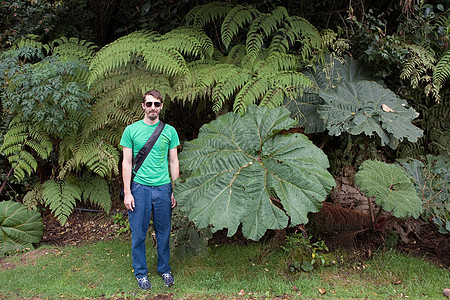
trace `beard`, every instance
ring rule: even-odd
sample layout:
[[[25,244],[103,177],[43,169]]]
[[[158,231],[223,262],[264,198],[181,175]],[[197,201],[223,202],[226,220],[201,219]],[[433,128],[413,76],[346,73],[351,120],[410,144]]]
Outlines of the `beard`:
[[[158,117],[158,115],[155,111],[154,114],[152,113],[149,114],[148,117],[151,121],[153,121],[157,119]]]

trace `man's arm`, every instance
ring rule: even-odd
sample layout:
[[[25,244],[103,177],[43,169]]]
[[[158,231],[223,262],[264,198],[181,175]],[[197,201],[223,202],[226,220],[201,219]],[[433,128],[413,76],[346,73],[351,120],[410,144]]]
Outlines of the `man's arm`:
[[[169,150],[169,161],[170,173],[172,181],[172,182],[176,180],[179,176],[179,164],[177,147],[174,148]],[[172,204],[172,208],[176,207],[177,203],[172,192],[171,200]]]
[[[134,205],[135,207],[134,200],[134,199],[131,193],[131,183],[132,165],[133,155],[132,150],[131,148],[123,147],[123,153],[122,172],[124,191],[124,201],[125,207],[129,210],[133,211]]]

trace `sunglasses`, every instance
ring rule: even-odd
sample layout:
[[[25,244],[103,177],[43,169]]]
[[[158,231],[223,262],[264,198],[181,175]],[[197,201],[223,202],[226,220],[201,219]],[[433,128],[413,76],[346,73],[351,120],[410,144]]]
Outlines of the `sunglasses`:
[[[154,104],[156,108],[161,106],[162,103],[161,102],[153,101],[147,101],[149,102],[145,102],[145,106],[148,107],[150,107]]]

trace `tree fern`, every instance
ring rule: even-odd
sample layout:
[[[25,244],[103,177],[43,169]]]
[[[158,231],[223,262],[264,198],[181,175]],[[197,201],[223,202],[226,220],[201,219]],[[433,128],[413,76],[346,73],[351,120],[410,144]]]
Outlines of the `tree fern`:
[[[244,6],[238,5],[229,11],[225,17],[222,24],[221,29],[221,33],[222,41],[227,49],[233,38],[243,26],[251,22],[256,15],[259,15],[259,11],[250,6]]]
[[[205,33],[201,27],[193,26],[186,26],[177,28],[158,38],[158,42],[165,46],[174,48],[178,50],[182,55],[188,56],[207,57],[211,57],[213,53],[214,49],[212,41]]]
[[[83,175],[79,181],[80,188],[82,192],[83,201],[88,201],[93,204],[99,207],[109,213],[111,208],[111,199],[108,185],[104,178],[97,176],[93,176],[86,174]]]
[[[248,32],[247,36],[246,47],[247,55],[253,57],[257,56],[258,53],[262,47],[264,39],[269,36],[273,33],[278,29],[280,24],[288,17],[288,13],[284,7],[277,7],[275,10],[268,14],[261,14],[256,17],[253,21]]]
[[[136,55],[141,53],[146,44],[154,41],[160,34],[156,32],[152,32],[138,31],[118,39],[112,43],[107,45],[98,51],[90,63],[90,76],[88,82],[89,86],[97,80],[101,78],[107,73],[125,65],[132,61]]]
[[[63,181],[58,181],[50,180],[46,181],[43,185],[43,195],[44,203],[51,211],[55,216],[61,225],[64,225],[67,219],[72,212],[75,206],[77,200],[81,200],[82,193],[76,182],[74,182],[74,178],[71,178],[71,180],[67,179]]]
[[[300,55],[305,62],[311,60],[313,55],[319,55],[318,59],[321,58],[322,48],[322,39],[320,34],[316,28],[305,19],[297,16],[293,16],[288,19],[289,25],[292,30],[295,34],[297,39],[302,45]]]
[[[50,43],[52,53],[59,56],[70,59],[80,59],[86,61],[84,62],[89,62],[93,57],[95,52],[94,52],[97,47],[94,43],[83,40],[79,40],[78,38],[70,38],[62,37],[55,40]]]
[[[220,78],[217,79],[218,84],[214,87],[213,92],[213,100],[214,104],[213,107],[214,111],[219,111],[222,107],[227,99],[231,97],[249,81],[252,77],[250,73],[246,70],[236,67],[229,65],[222,69]]]
[[[222,18],[230,11],[232,7],[229,3],[223,2],[213,2],[203,5],[199,5],[195,7],[190,11],[187,14],[185,18],[187,23],[197,25],[203,27],[210,23]]]
[[[3,143],[0,150],[8,159],[13,169],[16,180],[21,181],[25,178],[27,174],[30,175],[37,169],[37,161],[30,152],[32,149],[41,159],[46,159],[53,148],[52,142],[41,126],[32,127],[20,121],[20,117],[16,117],[10,124],[10,130],[5,134]]]
[[[449,80],[450,76],[450,49],[448,49],[442,56],[438,62],[436,66],[435,72],[433,74],[433,83],[435,86],[442,87],[447,80]]]
[[[74,156],[65,162],[57,179],[61,179],[65,178],[68,172],[80,169],[82,167],[86,167],[90,172],[95,173],[103,177],[111,178],[112,174],[118,174],[119,154],[116,147],[106,142],[104,138],[99,135],[91,135],[91,137],[84,139],[80,137],[77,141],[76,147],[72,149],[72,155]]]
[[[43,204],[43,192],[42,194],[43,189],[41,184],[37,184],[30,190],[26,193],[22,200],[23,205],[24,205],[29,209],[35,209],[37,208],[39,204]]]

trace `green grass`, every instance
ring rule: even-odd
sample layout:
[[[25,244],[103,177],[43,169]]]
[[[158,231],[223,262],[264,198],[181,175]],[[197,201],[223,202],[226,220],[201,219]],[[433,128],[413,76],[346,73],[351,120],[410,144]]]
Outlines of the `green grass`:
[[[287,295],[293,299],[298,298],[298,293],[293,291],[293,287],[298,286],[302,299],[332,298],[340,299],[443,299],[442,293],[443,289],[450,286],[450,272],[421,259],[404,256],[395,251],[377,254],[371,259],[363,263],[352,262],[348,258],[346,263],[329,267],[324,267],[307,273],[303,272],[290,273],[286,267],[287,255],[283,250],[268,252],[264,245],[255,243],[247,246],[224,245],[216,247],[201,255],[187,258],[173,257],[171,262],[176,281],[175,285],[170,288],[165,287],[162,280],[156,273],[156,250],[148,246],[149,278],[153,286],[152,291],[141,291],[136,284],[131,265],[131,241],[120,239],[98,242],[94,244],[59,248],[41,247],[38,251],[15,255],[4,258],[0,261],[0,299],[24,299],[36,296],[46,299],[76,299],[111,298],[148,299],[158,294],[173,294],[174,299],[226,299],[233,298],[244,299],[248,298],[269,299],[278,296]],[[318,289],[325,289],[326,293],[321,295]],[[245,294],[238,294],[242,289]]]

